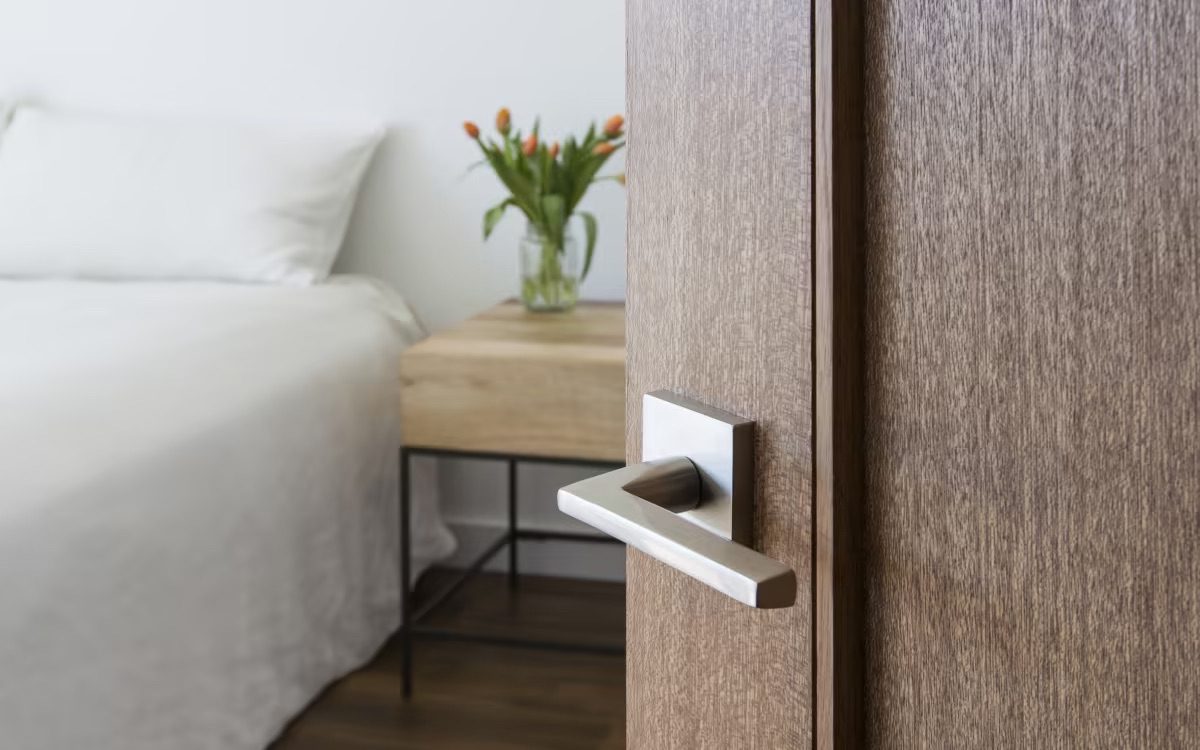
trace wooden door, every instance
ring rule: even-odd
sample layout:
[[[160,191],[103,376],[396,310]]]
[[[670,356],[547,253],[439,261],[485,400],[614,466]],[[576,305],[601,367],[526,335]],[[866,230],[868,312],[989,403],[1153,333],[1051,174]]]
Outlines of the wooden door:
[[[812,164],[810,62],[811,27],[808,4],[766,0],[632,0],[628,3],[629,227],[627,318],[627,449],[629,461],[641,460],[641,395],[665,388],[757,421],[757,496],[755,548],[795,568],[800,588],[795,607],[778,610],[751,610],[635,550],[628,556],[628,736],[630,748],[785,748],[810,746],[812,734],[813,410]]]
[[[1200,15],[1191,3],[834,2],[630,0],[628,10],[630,149],[628,452],[640,458],[640,394],[662,387],[759,420],[757,548],[796,567],[801,590],[796,608],[770,612],[746,610],[635,551],[629,554],[628,701],[630,747],[1200,747],[1200,480],[1200,69]]]
[[[1200,748],[1200,245],[1200,67],[1200,13],[1192,0],[1027,3],[883,1],[865,5],[866,220],[864,322],[866,500],[860,536],[866,607],[862,623],[865,740],[872,747]]]

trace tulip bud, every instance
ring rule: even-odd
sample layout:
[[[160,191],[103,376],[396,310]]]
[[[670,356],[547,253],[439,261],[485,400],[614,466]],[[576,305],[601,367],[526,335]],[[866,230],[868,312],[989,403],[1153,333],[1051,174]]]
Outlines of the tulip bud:
[[[536,134],[530,134],[523,143],[522,148],[523,154],[527,157],[531,157],[537,151],[538,141]]]
[[[622,115],[618,114],[609,118],[604,125],[603,132],[607,137],[612,138],[619,136],[623,129],[624,123],[624,119]]]
[[[592,151],[593,154],[603,156],[608,155],[614,152],[615,148],[611,142],[601,142],[594,147]]]
[[[474,123],[469,121],[463,122],[463,127],[468,136],[473,139],[478,139],[480,134],[478,126]]]
[[[557,158],[560,150],[560,144],[557,142],[555,142],[549,147],[548,152],[549,156],[552,160]]]
[[[496,115],[496,128],[501,134],[506,136],[509,133],[511,125],[511,116],[508,108],[501,108]]]

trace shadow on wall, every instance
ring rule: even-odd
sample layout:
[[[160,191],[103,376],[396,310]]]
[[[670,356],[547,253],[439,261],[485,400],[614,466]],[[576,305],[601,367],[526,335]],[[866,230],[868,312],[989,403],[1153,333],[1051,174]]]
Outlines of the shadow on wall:
[[[466,313],[444,312],[444,299],[497,301],[512,295],[517,277],[515,239],[512,252],[481,252],[479,217],[463,188],[468,178],[466,165],[455,175],[442,174],[442,164],[430,156],[432,145],[423,142],[419,128],[402,126],[390,128],[365,179],[345,245],[336,267],[339,272],[366,273],[388,279],[399,285],[426,325],[440,328]],[[419,285],[404,281],[419,278]]]

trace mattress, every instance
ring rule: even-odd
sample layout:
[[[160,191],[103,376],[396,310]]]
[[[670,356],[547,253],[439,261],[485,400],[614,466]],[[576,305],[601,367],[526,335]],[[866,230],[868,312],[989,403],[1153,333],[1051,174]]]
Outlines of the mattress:
[[[399,621],[397,359],[420,331],[402,300],[364,279],[337,278],[314,288],[287,288],[207,283],[112,283],[77,281],[0,281],[0,669],[1,745],[22,750],[261,748],[327,683],[371,658]],[[418,568],[453,550],[453,540],[438,517],[430,466],[414,478],[414,553]]]

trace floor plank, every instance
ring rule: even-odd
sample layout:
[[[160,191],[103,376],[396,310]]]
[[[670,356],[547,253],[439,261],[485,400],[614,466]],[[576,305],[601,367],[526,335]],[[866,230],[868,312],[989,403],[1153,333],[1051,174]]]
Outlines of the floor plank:
[[[332,686],[289,727],[271,750],[382,750],[442,748],[449,750],[614,750],[624,747],[624,662],[622,657],[503,647],[450,641],[418,640],[415,651],[415,690],[411,702],[401,702],[401,660],[398,639],[392,639],[369,665]],[[542,639],[559,639],[597,643],[624,643],[624,585],[553,578],[523,577],[517,591],[510,591],[503,575],[481,575],[427,621],[429,625]],[[446,574],[434,571],[423,582],[418,595],[445,581]]]

